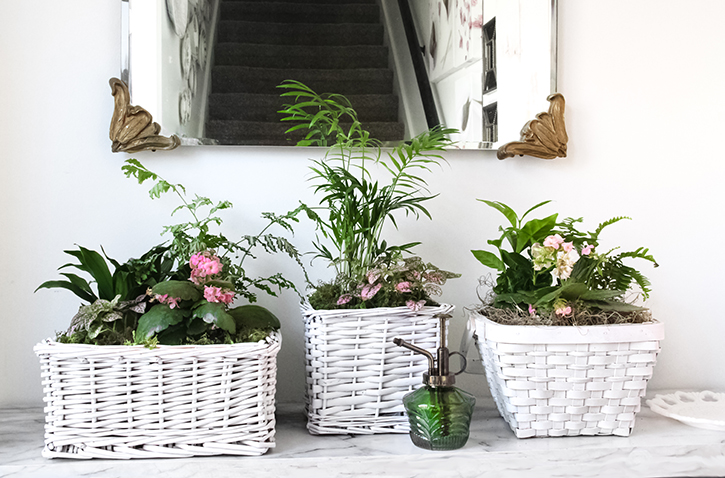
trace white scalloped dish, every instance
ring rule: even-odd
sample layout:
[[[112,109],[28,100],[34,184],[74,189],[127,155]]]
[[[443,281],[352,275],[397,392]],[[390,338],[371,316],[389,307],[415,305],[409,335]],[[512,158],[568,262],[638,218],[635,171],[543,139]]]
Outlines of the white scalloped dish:
[[[655,412],[661,415],[672,418],[694,427],[712,430],[725,431],[725,394],[708,391],[696,392],[686,392],[678,391],[671,394],[663,395],[656,395],[654,399],[647,400],[646,404]]]

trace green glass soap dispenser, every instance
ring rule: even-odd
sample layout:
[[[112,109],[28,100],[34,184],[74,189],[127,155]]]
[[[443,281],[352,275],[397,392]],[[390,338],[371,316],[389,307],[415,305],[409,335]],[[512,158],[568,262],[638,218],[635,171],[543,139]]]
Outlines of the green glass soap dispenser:
[[[465,359],[459,352],[450,353],[446,347],[446,321],[451,315],[443,314],[437,316],[440,320],[440,346],[435,357],[428,351],[398,338],[394,338],[394,343],[426,356],[429,362],[429,371],[423,375],[424,386],[404,396],[403,401],[410,422],[410,437],[416,446],[430,450],[451,450],[463,447],[468,439],[471,419],[475,403],[475,397],[464,391],[453,386],[455,382],[455,374],[449,372],[449,356],[453,354],[461,355],[463,362],[463,367],[459,373],[464,372],[466,364]]]

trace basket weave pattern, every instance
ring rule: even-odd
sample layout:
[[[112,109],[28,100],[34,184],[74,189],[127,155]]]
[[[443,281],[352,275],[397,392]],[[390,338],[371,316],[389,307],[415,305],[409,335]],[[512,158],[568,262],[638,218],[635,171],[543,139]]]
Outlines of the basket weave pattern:
[[[280,334],[272,334],[266,341],[228,345],[166,346],[150,349],[140,346],[100,346],[57,343],[49,340],[37,345],[34,349],[40,360],[46,414],[44,458],[140,458],[183,457],[225,454],[242,455],[261,455],[275,445],[275,418],[276,358],[281,342]]]
[[[660,349],[659,340],[641,340],[630,342],[587,343],[584,332],[580,343],[512,343],[489,339],[477,340],[477,346],[482,357],[489,386],[498,409],[518,438],[547,436],[608,435],[628,436],[634,427],[635,415],[639,410]],[[547,327],[541,327],[541,334],[545,335]],[[481,321],[477,320],[479,331]]]
[[[347,434],[408,433],[409,425],[402,402],[402,397],[422,384],[422,374],[428,370],[427,359],[393,343],[396,336],[427,350],[437,349],[439,341],[439,322],[434,315],[452,312],[454,307],[446,304],[435,307],[425,307],[416,313],[405,307],[345,310],[323,310],[303,309],[305,324],[307,393],[306,402],[309,432],[313,434]]]

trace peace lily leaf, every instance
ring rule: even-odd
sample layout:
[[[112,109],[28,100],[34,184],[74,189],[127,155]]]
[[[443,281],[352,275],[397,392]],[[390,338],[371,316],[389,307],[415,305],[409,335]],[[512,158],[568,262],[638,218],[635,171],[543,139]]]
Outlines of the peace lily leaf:
[[[189,281],[168,280],[157,284],[152,289],[154,294],[165,295],[183,300],[199,301],[203,295],[202,293],[196,285]]]
[[[220,328],[225,330],[232,334],[236,333],[236,326],[234,318],[225,310],[226,308],[225,304],[208,302],[204,301],[200,306],[196,307],[193,311],[192,317],[204,320],[204,322],[213,324]]]
[[[232,316],[238,327],[245,326],[253,328],[265,328],[270,327],[278,330],[281,326],[279,319],[274,314],[264,307],[258,305],[248,304],[231,309],[227,312]]]
[[[171,326],[179,323],[183,320],[185,315],[184,311],[178,308],[171,309],[167,304],[156,304],[139,319],[136,335],[137,339],[141,341],[147,339]]]

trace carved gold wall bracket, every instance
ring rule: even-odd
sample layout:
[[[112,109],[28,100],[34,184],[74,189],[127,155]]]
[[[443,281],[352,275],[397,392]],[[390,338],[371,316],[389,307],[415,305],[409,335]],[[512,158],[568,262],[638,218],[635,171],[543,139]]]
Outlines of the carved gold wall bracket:
[[[133,153],[146,150],[170,150],[179,146],[181,142],[177,136],[165,137],[158,134],[161,128],[159,124],[154,122],[151,114],[142,107],[130,105],[130,94],[127,86],[123,81],[112,77],[109,81],[114,99],[115,107],[111,122],[109,136],[112,142],[112,152],[122,152]]]
[[[555,93],[546,98],[550,103],[549,111],[537,114],[535,119],[528,122],[521,131],[521,141],[507,143],[499,148],[497,154],[498,159],[503,159],[517,155],[527,155],[545,159],[553,159],[557,157],[566,157],[568,137],[566,131],[564,117],[565,101],[563,95]]]

